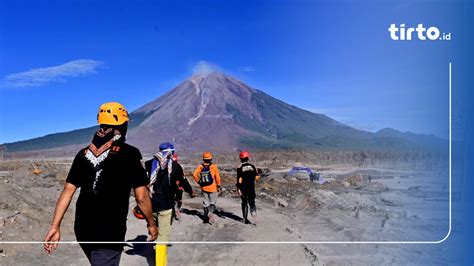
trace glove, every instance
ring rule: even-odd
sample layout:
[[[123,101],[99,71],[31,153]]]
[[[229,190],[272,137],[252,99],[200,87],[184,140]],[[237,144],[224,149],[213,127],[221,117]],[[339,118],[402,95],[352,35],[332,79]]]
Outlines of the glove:
[[[221,191],[221,186],[219,185],[218,184],[217,189],[218,193],[222,192]]]

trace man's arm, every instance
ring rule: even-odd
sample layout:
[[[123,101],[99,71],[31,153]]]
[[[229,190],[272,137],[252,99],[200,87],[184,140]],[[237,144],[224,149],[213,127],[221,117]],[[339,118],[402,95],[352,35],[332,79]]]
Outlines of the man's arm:
[[[193,173],[193,178],[196,183],[199,181],[199,174],[201,170],[201,168],[202,167],[198,166]]]
[[[212,164],[211,166],[211,171],[212,175],[215,179],[215,180],[217,187],[217,192],[220,193],[221,191],[221,183],[220,174],[218,169],[216,165]],[[213,172],[212,170],[213,168],[214,170]]]
[[[195,195],[192,187],[189,183],[187,179],[183,176],[182,179],[182,183],[181,181],[180,185],[181,183],[184,190],[185,191],[192,197],[196,196]]]
[[[151,241],[156,240],[158,233],[157,225],[156,224],[153,218],[153,214],[151,201],[148,192],[148,188],[145,186],[140,186],[136,188],[135,187],[134,191],[137,204],[144,214],[145,218],[147,222],[148,231],[150,236],[149,239]]]
[[[252,164],[255,174],[255,181],[258,181],[260,178],[259,169],[258,169],[253,165]]]
[[[57,202],[54,213],[52,222],[49,230],[45,238],[44,242],[44,248],[47,253],[50,254],[58,247],[58,243],[57,243],[60,239],[60,225],[65,213],[66,212],[74,194],[77,188],[76,186],[70,183],[66,182],[63,190]],[[54,243],[45,243],[47,242],[56,242]]]
[[[184,175],[184,171],[181,165],[177,164],[178,168],[177,169],[177,180],[178,180],[180,185],[183,187],[184,191],[188,193],[191,197],[194,197],[194,193],[192,188],[187,179]]]
[[[237,169],[237,179],[236,184],[238,195],[240,196],[242,195],[241,190],[240,190],[243,179],[242,181],[242,172],[240,167],[238,168]]]
[[[215,170],[216,182],[217,186],[220,186],[221,184],[221,180],[219,171],[217,167],[217,166],[214,165]]]

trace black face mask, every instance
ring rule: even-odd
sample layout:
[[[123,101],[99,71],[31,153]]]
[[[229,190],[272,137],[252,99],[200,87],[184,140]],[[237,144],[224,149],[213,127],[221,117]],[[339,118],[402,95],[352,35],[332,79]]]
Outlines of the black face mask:
[[[126,136],[128,128],[128,122],[123,123],[125,124],[119,125],[108,125],[104,124],[100,125],[100,128],[106,129],[111,128],[115,129],[119,131],[122,137],[117,141],[121,142],[125,142],[126,140]]]

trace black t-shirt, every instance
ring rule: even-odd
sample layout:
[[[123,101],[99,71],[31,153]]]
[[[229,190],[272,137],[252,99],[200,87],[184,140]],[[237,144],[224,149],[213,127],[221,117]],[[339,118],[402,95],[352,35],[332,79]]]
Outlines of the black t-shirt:
[[[78,241],[124,241],[126,230],[126,222],[129,206],[130,189],[148,185],[148,179],[144,168],[141,163],[142,156],[138,149],[125,143],[120,143],[113,147],[104,162],[103,169],[100,176],[101,182],[101,189],[96,195],[93,191],[93,184],[95,177],[95,172],[93,166],[85,157],[86,148],[79,151],[74,160],[66,181],[80,188],[80,194],[76,204],[75,231],[76,237]]]
[[[255,181],[256,177],[258,174],[255,166],[247,162],[245,162],[240,165],[237,169],[237,186],[241,191],[241,192],[245,194],[250,193],[255,193]],[[242,178],[242,183],[239,183],[239,178]]]
[[[184,190],[190,194],[192,193],[192,188],[187,181],[184,176],[184,172],[182,168],[179,163],[173,161],[172,168],[170,178],[168,178],[168,169],[159,169],[157,174],[157,178],[153,186],[154,193],[152,197],[153,209],[155,211],[161,211],[171,209],[174,207],[174,202],[176,195],[179,186],[183,186]],[[145,168],[149,176],[151,177],[152,167],[152,163],[154,159],[152,159],[145,162]]]

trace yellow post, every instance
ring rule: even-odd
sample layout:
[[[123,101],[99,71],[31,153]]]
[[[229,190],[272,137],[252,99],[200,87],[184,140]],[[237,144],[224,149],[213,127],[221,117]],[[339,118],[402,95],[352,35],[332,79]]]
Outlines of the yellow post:
[[[156,266],[166,266],[167,264],[167,245],[163,244],[156,244],[155,250],[156,254],[155,261]]]

